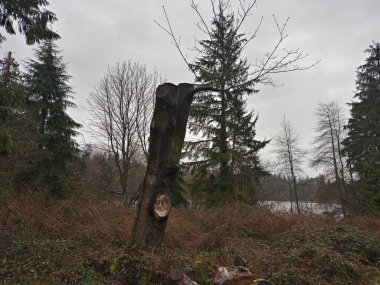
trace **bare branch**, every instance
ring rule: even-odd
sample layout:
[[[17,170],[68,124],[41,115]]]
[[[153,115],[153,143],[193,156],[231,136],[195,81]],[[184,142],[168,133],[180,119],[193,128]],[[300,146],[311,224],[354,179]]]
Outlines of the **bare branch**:
[[[261,59],[256,60],[256,62],[250,65],[250,70],[247,77],[238,80],[229,86],[225,86],[225,91],[230,91],[243,88],[259,82],[265,84],[276,86],[272,78],[272,75],[289,72],[307,70],[318,64],[320,59],[308,65],[303,66],[298,64],[309,56],[298,49],[290,49],[282,48],[288,36],[285,32],[289,22],[289,17],[281,24],[274,14],[273,19],[278,36],[278,38],[271,50],[265,54]],[[171,37],[172,43],[177,49],[190,71],[197,77],[196,71],[191,63],[187,59],[180,46],[180,37],[176,37],[173,31],[172,25],[164,6],[163,6],[167,28],[156,21],[154,22]],[[256,0],[251,0],[247,3],[243,0],[239,0],[239,8],[237,11],[238,16],[235,22],[234,32],[237,34],[239,30],[242,26],[252,14],[253,9],[256,4]],[[190,6],[195,12],[199,18],[200,22],[195,25],[211,39],[211,31],[200,11],[198,4],[191,0]],[[219,15],[228,9],[231,9],[229,1],[219,0],[210,0],[214,20],[218,19]],[[245,43],[241,46],[240,51],[246,49],[250,42],[256,38],[257,34],[263,23],[263,17],[261,17],[257,26],[250,37],[246,39]],[[195,45],[194,49],[197,53],[192,62],[193,64],[203,51]]]
[[[256,36],[260,28],[263,21],[264,17],[262,16],[259,22],[259,23],[256,28],[252,35],[248,38],[244,45],[241,47],[240,52],[244,50],[247,45],[252,41],[252,39],[256,38]]]
[[[213,91],[218,92],[225,91],[225,90],[211,86],[203,85],[197,85],[199,86],[195,88],[187,95],[191,95],[196,94],[202,92],[209,91]]]
[[[155,88],[159,82],[159,76],[156,71],[152,74],[148,73],[143,65],[129,61],[116,63],[115,67],[110,68],[105,76],[95,87],[88,100],[91,109],[92,119],[91,124],[93,133],[102,143],[106,139],[107,147],[113,154],[115,164],[119,174],[120,182],[123,193],[124,202],[128,201],[129,188],[128,184],[129,178],[129,171],[133,166],[132,161],[138,159],[141,153],[147,153],[148,130],[153,108]]]
[[[154,20],[155,23],[167,33],[169,34],[169,35],[172,39],[172,44],[176,47],[180,54],[182,58],[191,72],[196,76],[196,74],[191,65],[187,60],[180,47],[180,36],[178,40],[177,39],[174,33],[168,16],[166,11],[165,6],[162,6],[165,16],[168,27],[167,29],[162,26],[158,21]]]
[[[248,84],[260,82],[264,84],[275,85],[270,75],[291,72],[296,71],[307,70],[313,67],[321,61],[319,60],[307,66],[299,66],[297,63],[309,56],[309,54],[305,54],[301,51],[299,49],[291,50],[282,49],[283,55],[279,54],[279,50],[281,46],[288,36],[285,32],[287,26],[289,21],[289,16],[286,20],[281,26],[274,14],[273,17],[279,36],[279,38],[274,46],[271,51],[264,56],[265,57],[250,66],[254,68],[249,74],[250,79],[246,82],[230,87],[230,89],[240,88],[241,87]]]
[[[242,2],[242,0],[239,0],[240,6],[243,12],[239,21],[238,19],[237,25],[235,30],[238,31],[241,27],[243,23],[244,23],[246,19],[250,14],[249,14],[253,8],[256,3],[256,0],[255,0],[251,3],[249,5],[246,9],[244,5]]]
[[[206,23],[203,17],[198,8],[198,5],[195,4],[194,0],[192,0],[190,5],[192,9],[196,12],[204,28],[201,28],[201,27],[198,23],[197,27],[209,36],[211,40],[211,34],[207,24]]]

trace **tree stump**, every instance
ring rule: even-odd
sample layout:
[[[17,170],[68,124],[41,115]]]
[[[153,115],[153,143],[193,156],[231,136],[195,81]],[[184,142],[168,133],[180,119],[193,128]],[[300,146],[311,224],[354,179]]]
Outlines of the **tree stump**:
[[[238,267],[233,271],[228,271],[228,269],[224,267],[219,267],[213,281],[215,285],[249,285],[254,284],[254,280],[253,275],[249,269],[244,267]]]
[[[130,244],[141,248],[157,246],[162,241],[169,214],[171,210],[171,194],[176,184],[177,174],[179,167],[179,162],[186,132],[186,127],[190,108],[194,94],[192,84],[183,83],[178,86],[170,83],[164,83],[156,88],[156,102],[153,116],[150,128],[150,134],[147,169],[144,179],[140,187],[140,197],[137,214],[130,238]]]

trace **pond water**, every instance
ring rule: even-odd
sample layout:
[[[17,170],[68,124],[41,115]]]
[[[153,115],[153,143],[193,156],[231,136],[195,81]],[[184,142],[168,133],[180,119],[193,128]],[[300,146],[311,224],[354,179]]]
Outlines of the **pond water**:
[[[335,216],[341,216],[341,208],[339,204],[327,204],[311,202],[301,201],[300,200],[299,205],[302,213],[307,214],[329,214]],[[279,212],[291,212],[292,207],[291,206],[291,202],[287,201],[264,201],[259,204],[269,207],[272,211]],[[293,212],[297,211],[295,203],[293,201]]]

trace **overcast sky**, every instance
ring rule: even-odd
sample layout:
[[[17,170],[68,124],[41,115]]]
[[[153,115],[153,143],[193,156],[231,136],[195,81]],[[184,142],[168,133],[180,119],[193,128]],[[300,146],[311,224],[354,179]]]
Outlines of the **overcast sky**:
[[[300,135],[302,147],[310,152],[316,122],[314,112],[318,102],[328,102],[335,100],[343,106],[348,115],[346,103],[352,100],[355,89],[356,68],[364,62],[365,57],[364,50],[374,41],[380,41],[380,0],[374,0],[258,0],[253,14],[246,23],[242,31],[250,35],[263,15],[264,20],[256,38],[251,43],[244,55],[252,62],[271,49],[278,36],[273,20],[273,13],[281,23],[290,17],[287,32],[289,36],[283,47],[290,48],[298,48],[311,55],[305,60],[304,66],[321,59],[320,63],[310,70],[283,74],[274,78],[279,87],[274,87],[258,85],[259,93],[249,98],[248,108],[260,113],[257,128],[258,138],[270,138],[279,131],[282,118],[286,116]],[[157,68],[171,83],[193,82],[193,76],[187,69],[176,49],[171,45],[169,37],[154,23],[154,19],[164,23],[163,4],[165,6],[177,36],[181,36],[181,46],[190,59],[193,53],[186,49],[194,46],[194,37],[199,39],[203,37],[194,24],[198,20],[188,1],[152,0],[137,1],[127,0],[110,0],[106,1],[94,0],[50,0],[49,9],[57,14],[58,20],[53,27],[62,37],[58,44],[68,65],[68,71],[72,78],[70,82],[76,92],[74,101],[78,108],[69,112],[78,122],[84,124],[89,117],[87,99],[94,86],[104,74],[108,66],[112,66],[119,60],[130,59],[145,64],[150,69]],[[32,47],[26,45],[23,36],[8,36],[1,49],[3,54],[9,50],[14,51],[16,58],[20,61],[32,56]],[[202,13],[207,20],[211,21],[211,8],[210,1],[198,0]],[[263,158],[271,158],[272,149],[269,145],[262,153]],[[305,173],[314,175],[319,171],[306,168]]]

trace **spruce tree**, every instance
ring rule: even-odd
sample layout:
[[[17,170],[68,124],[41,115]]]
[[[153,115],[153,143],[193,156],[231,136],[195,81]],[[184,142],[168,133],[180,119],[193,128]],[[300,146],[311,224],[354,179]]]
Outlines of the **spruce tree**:
[[[3,27],[8,34],[16,34],[17,29],[22,34],[24,34],[28,45],[38,43],[42,40],[51,39],[58,39],[59,35],[50,29],[49,24],[55,22],[57,19],[54,13],[42,7],[49,6],[48,0],[0,0],[0,26]],[[4,41],[5,37],[0,32],[0,44]]]
[[[21,115],[25,100],[19,67],[19,65],[12,56],[12,52],[10,52],[2,59],[0,59],[0,156],[7,156],[11,154],[12,137],[14,137],[15,130],[20,122],[18,120]]]
[[[5,189],[26,189],[30,183],[30,178],[33,167],[33,163],[39,155],[40,151],[36,148],[37,144],[37,139],[36,132],[34,128],[35,124],[34,117],[27,103],[24,81],[17,62],[13,57],[11,52],[8,52],[7,56],[0,60],[0,177],[0,188]]]
[[[254,139],[256,121],[252,113],[248,113],[245,109],[244,95],[254,93],[253,82],[245,84],[239,84],[247,81],[249,67],[246,60],[241,58],[241,52],[246,42],[244,35],[240,34],[233,14],[228,12],[229,5],[220,1],[217,15],[213,19],[210,31],[210,38],[199,42],[202,49],[201,57],[190,67],[196,75],[196,82],[205,85],[213,86],[225,91],[204,93],[196,96],[190,112],[189,129],[192,134],[202,136],[201,140],[193,142],[187,142],[185,152],[190,161],[185,164],[195,174],[195,178],[191,186],[194,191],[206,191],[201,194],[210,202],[219,202],[223,196],[225,201],[230,201],[235,198],[234,179],[234,174],[238,173],[237,164],[238,159],[243,164],[248,165],[248,159],[251,164],[255,164],[254,168],[259,169],[257,155],[258,150],[265,146],[266,142],[259,142]],[[245,163],[241,159],[243,155]]]
[[[362,186],[358,194],[358,196],[361,207],[367,211],[380,214],[380,43],[373,43],[366,51],[369,55],[364,65],[359,67],[357,73],[355,101],[350,103],[351,109],[351,117],[346,127],[348,131],[347,139],[344,141],[345,151],[348,157],[349,163],[352,167],[352,170],[358,174],[359,181]]]
[[[28,60],[26,77],[29,102],[35,113],[36,119],[36,128],[39,134],[39,148],[44,152],[38,163],[35,179],[37,185],[46,185],[50,190],[54,194],[62,195],[67,184],[67,177],[70,173],[68,163],[72,161],[76,158],[77,150],[77,145],[73,138],[77,134],[76,129],[80,127],[66,112],[68,107],[75,107],[75,105],[69,100],[73,92],[67,81],[71,78],[67,73],[66,67],[55,43],[49,40],[43,42],[35,52],[35,59]]]
[[[239,199],[250,203],[255,202],[255,192],[259,177],[269,174],[262,166],[259,159],[258,152],[270,142],[267,140],[260,141],[255,139],[256,133],[255,127],[259,117],[252,112],[247,112],[245,101],[242,96],[235,96],[232,100],[232,115],[231,119],[228,123],[228,129],[230,145],[231,159],[230,163],[233,182],[233,189],[236,196]]]

